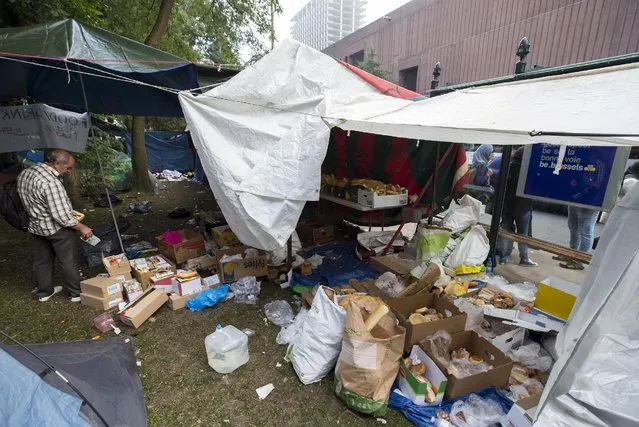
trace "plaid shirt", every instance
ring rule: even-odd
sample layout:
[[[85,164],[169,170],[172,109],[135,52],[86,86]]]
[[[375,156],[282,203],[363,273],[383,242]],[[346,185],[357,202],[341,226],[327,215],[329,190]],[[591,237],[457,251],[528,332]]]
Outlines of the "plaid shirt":
[[[18,175],[17,186],[17,191],[30,218],[28,231],[34,234],[42,236],[51,236],[63,228],[75,226],[79,222],[72,216],[72,206],[70,200],[62,183],[59,179],[59,172],[45,163],[42,163],[27,169]]]

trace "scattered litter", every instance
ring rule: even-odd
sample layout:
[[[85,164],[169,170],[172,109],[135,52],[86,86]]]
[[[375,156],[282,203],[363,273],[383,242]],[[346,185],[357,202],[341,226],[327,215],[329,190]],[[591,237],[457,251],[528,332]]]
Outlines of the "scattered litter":
[[[169,212],[168,216],[173,219],[180,219],[189,217],[191,215],[190,211],[187,210],[183,208],[176,208]]]
[[[140,349],[136,349],[134,353],[135,356],[139,355],[140,351]]]
[[[252,276],[242,278],[230,285],[230,289],[234,294],[234,302],[248,304],[256,304],[261,288],[261,283],[256,280],[256,277]],[[219,262],[223,264],[223,261]]]
[[[129,204],[128,208],[128,212],[139,213],[148,213],[151,209],[151,202],[149,201],[141,201],[143,202],[138,202],[131,204]]]
[[[249,337],[254,335],[255,333],[256,332],[248,328],[246,328],[241,331],[244,333]]]
[[[313,269],[317,269],[318,267],[322,265],[324,257],[318,254],[315,254],[306,260],[311,263]]]
[[[242,260],[243,258],[241,254],[230,255],[226,255],[226,254],[218,261],[221,263],[226,263],[231,261],[235,261]]]
[[[164,170],[156,175],[155,175],[157,179],[161,179],[166,180],[171,182],[184,181],[188,180],[189,179],[180,172],[175,170],[170,170],[166,169],[168,170]]]
[[[152,323],[156,321],[156,318],[155,317],[151,317],[147,320]]]
[[[278,362],[276,364],[276,368],[278,368],[282,367],[282,364]]]
[[[223,285],[213,289],[208,289],[201,292],[186,302],[185,306],[191,311],[198,311],[202,310],[207,307],[213,307],[219,302],[225,299],[227,296],[229,289],[229,285]]]
[[[278,300],[268,303],[264,306],[264,311],[269,321],[273,323],[278,326],[283,327],[289,326],[294,321],[295,317],[291,305],[287,301],[281,300]]]
[[[224,419],[223,422],[226,423],[230,423],[230,420],[226,419]]]
[[[125,343],[127,343],[127,345],[130,341],[130,340],[128,337],[126,340],[125,338]]]
[[[257,393],[260,400],[262,400],[266,398],[274,389],[274,387],[272,383],[270,383],[257,389],[256,390]]]
[[[276,338],[276,343],[280,345],[289,344],[292,340],[297,334],[299,332],[308,312],[307,308],[302,308],[293,321],[290,325],[281,329]]]
[[[388,424],[387,423],[387,420],[386,420],[382,418],[376,418],[376,421],[384,425]]]
[[[140,367],[142,366],[142,362],[138,360],[137,359],[136,364],[139,368]]]
[[[405,286],[401,283],[395,274],[391,272],[386,272],[379,277],[375,282],[375,286],[384,292],[391,297],[397,297],[405,290]]]
[[[100,207],[105,208],[109,207],[109,198],[107,198],[106,194],[104,194],[98,198],[94,203],[94,207]],[[111,201],[111,205],[115,206],[119,204],[123,201],[117,196],[112,194],[110,196]]]
[[[121,234],[121,237],[123,241],[135,239],[138,239],[138,234]]]
[[[99,335],[92,337],[92,340],[98,340],[102,337]]]

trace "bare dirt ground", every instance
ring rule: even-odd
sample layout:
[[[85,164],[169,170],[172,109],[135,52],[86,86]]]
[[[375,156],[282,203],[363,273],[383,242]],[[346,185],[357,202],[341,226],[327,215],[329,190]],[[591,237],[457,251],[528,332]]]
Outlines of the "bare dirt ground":
[[[138,359],[142,363],[139,372],[142,379],[150,426],[326,426],[330,425],[363,426],[382,425],[375,419],[348,410],[335,395],[333,373],[319,383],[307,386],[302,385],[291,366],[283,360],[287,347],[277,345],[275,341],[279,328],[265,320],[262,308],[265,303],[278,299],[293,301],[291,292],[273,284],[263,284],[258,304],[254,306],[225,302],[201,312],[192,313],[185,309],[174,312],[164,306],[148,321],[137,330],[122,327],[124,334],[133,337]],[[100,334],[92,325],[92,320],[100,311],[78,304],[72,304],[60,293],[44,304],[32,299],[30,292],[34,285],[31,276],[31,237],[0,222],[0,328],[25,343],[39,343],[91,339]],[[210,209],[215,203],[209,189],[192,183],[171,183],[160,195],[144,196],[133,194],[120,195],[125,202],[115,208],[117,213],[125,213],[127,204],[139,200],[151,200],[151,213],[131,215],[132,226],[125,234],[139,234],[139,240],[153,241],[163,231],[181,228],[187,220],[172,220],[166,215],[175,207]],[[214,331],[216,324],[231,324],[241,329],[250,328],[256,332],[249,339],[250,362],[231,374],[223,375],[217,373],[208,366],[204,349],[204,338]],[[95,208],[87,201],[86,223],[90,226],[109,223],[109,209]],[[390,426],[412,425],[399,413],[390,409],[385,418]],[[259,400],[255,389],[271,382],[276,388],[264,401]],[[89,269],[80,262],[83,277],[91,277],[104,271],[101,267]]]

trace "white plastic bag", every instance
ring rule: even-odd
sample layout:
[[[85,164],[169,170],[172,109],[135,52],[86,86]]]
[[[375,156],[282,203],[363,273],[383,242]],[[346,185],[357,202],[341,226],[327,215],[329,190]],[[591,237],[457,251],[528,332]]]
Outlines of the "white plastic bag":
[[[330,300],[322,288],[319,288],[314,297],[312,305],[298,333],[291,342],[288,349],[288,357],[301,382],[306,385],[319,381],[327,375],[334,367],[341,350],[346,311]]]
[[[282,327],[276,338],[276,343],[280,345],[289,344],[292,340],[297,334],[300,330],[303,323],[308,313],[308,311],[304,306],[296,316],[292,324],[286,327]]]
[[[375,283],[375,286],[391,297],[396,297],[400,295],[405,289],[404,283],[401,283],[395,274],[391,272],[387,272],[378,277]]]
[[[474,225],[448,258],[445,265],[451,268],[455,268],[461,265],[474,266],[483,264],[489,253],[490,247],[488,237],[484,228],[480,225]]]
[[[287,301],[281,300],[277,300],[269,303],[265,304],[264,308],[264,312],[268,319],[270,321],[276,325],[281,327],[285,327],[290,325],[294,320],[295,316],[291,306]]]
[[[476,327],[479,327],[484,319],[484,309],[482,306],[478,306],[472,303],[465,298],[457,298],[453,300],[453,304],[461,311],[467,314],[467,318],[465,326],[465,330],[472,330]]]
[[[504,412],[498,403],[488,399],[484,399],[475,394],[471,394],[466,401],[458,401],[453,404],[450,414],[450,420],[453,425],[457,427],[487,427],[497,425],[500,423],[503,425],[509,425]],[[457,415],[463,412],[463,418]]]
[[[444,217],[441,224],[442,227],[450,228],[454,233],[458,233],[471,226],[476,225],[479,221],[483,206],[481,202],[468,195],[464,195],[460,200],[459,205],[452,203]]]
[[[532,342],[531,343],[524,345],[508,353],[508,356],[526,368],[533,368],[545,372],[550,370],[553,364],[553,358],[545,352],[538,343]]]

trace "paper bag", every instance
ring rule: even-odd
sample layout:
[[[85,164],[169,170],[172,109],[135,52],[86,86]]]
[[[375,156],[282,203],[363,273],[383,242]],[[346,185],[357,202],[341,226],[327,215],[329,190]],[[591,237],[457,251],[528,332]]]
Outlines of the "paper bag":
[[[451,236],[451,231],[450,229],[433,226],[421,225],[418,228],[415,239],[416,243],[417,255],[416,259],[419,263],[426,264],[432,261],[437,260],[442,261],[443,253],[446,248]]]
[[[399,325],[395,316],[391,313],[386,314],[369,333],[365,326],[365,322],[369,315],[374,312],[378,305],[372,298],[352,299],[348,302],[342,347],[335,371],[337,381],[336,394],[349,408],[374,416],[383,416],[387,410],[387,403],[393,383],[398,373],[400,360],[403,350],[405,335],[405,329]]]

